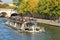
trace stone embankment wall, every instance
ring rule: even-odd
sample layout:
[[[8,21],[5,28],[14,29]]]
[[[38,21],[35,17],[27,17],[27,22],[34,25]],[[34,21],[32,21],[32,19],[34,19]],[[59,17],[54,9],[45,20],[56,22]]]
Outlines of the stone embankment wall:
[[[49,20],[41,19],[37,19],[37,22],[47,24],[56,26],[60,26],[60,23],[57,21]]]

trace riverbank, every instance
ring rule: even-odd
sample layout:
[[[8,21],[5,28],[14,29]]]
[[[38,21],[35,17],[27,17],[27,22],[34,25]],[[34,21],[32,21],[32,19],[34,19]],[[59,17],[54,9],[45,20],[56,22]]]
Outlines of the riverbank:
[[[40,23],[41,23],[54,26],[60,26],[60,23],[59,23],[55,21],[49,20],[41,19],[37,19],[37,22]]]

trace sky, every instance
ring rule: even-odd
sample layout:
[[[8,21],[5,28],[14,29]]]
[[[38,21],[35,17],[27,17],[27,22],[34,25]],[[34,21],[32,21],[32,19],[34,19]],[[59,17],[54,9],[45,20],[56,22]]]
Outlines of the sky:
[[[2,0],[3,2],[7,2],[12,3],[13,0]]]

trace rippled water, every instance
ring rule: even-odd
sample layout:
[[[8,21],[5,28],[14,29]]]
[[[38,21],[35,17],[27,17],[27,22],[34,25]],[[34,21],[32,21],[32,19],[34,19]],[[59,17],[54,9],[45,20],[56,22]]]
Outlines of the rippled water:
[[[44,28],[46,29],[46,32],[33,33],[20,33],[10,28],[4,24],[1,24],[2,23],[6,22],[6,20],[4,19],[0,19],[0,36],[0,40],[60,40],[60,29],[59,28],[49,27]]]

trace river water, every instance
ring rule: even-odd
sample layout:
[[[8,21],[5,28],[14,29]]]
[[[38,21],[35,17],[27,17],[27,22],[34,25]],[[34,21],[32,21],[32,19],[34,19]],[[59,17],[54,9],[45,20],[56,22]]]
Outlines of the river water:
[[[4,24],[6,21],[6,19],[4,18],[0,18],[0,40],[60,40],[60,28],[47,26],[45,28],[45,32],[33,33],[20,33],[9,27]]]

